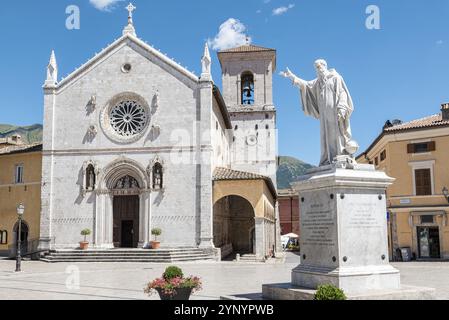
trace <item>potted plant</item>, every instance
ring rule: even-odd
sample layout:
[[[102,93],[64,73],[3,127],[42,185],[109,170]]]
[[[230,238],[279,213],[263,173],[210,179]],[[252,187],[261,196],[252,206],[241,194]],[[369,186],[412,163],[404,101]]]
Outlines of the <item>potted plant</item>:
[[[157,241],[157,237],[161,235],[162,231],[160,228],[153,228],[151,232],[151,234],[155,237],[155,241],[151,241],[151,245],[152,249],[159,249],[160,245],[160,243],[161,242]]]
[[[151,295],[157,292],[162,300],[189,300],[191,294],[198,291],[202,289],[202,283],[199,277],[191,276],[185,279],[181,269],[175,266],[171,266],[166,269],[161,278],[158,278],[149,283],[145,289],[144,292]]]
[[[91,234],[91,230],[89,229],[85,229],[81,231],[81,235],[84,236],[84,241],[82,242],[80,242],[80,249],[82,250],[86,250],[88,249],[89,241],[88,243],[86,237],[90,235]]]

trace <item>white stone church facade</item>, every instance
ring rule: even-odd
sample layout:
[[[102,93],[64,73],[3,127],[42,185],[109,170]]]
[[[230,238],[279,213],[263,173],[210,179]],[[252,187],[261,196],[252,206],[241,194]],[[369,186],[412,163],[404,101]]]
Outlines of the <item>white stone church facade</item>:
[[[170,248],[191,247],[210,249],[230,247],[235,242],[234,249],[266,257],[277,244],[279,231],[276,206],[276,112],[272,99],[272,75],[275,69],[275,50],[248,45],[219,53],[223,76],[223,96],[211,78],[211,59],[206,45],[202,60],[202,75],[198,77],[137,37],[131,17],[122,36],[66,78],[59,81],[55,53],[51,56],[44,88],[44,128],[40,242],[41,249],[75,249],[82,239],[80,231],[87,228],[91,230],[90,247],[96,249],[143,248],[152,240],[151,229],[162,228],[161,245]],[[236,196],[247,200],[251,205],[253,216],[248,218],[248,227],[239,216],[239,209],[230,209],[231,198]],[[243,239],[237,240],[231,228],[240,228]],[[253,182],[261,182],[261,190],[246,187]],[[215,205],[225,198],[229,199],[221,206]]]

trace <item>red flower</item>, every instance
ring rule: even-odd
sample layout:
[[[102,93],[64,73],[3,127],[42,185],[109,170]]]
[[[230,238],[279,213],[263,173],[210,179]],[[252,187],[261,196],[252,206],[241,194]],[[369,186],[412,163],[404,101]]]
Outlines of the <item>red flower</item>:
[[[158,278],[149,283],[144,290],[144,292],[150,295],[154,294],[158,289],[162,291],[164,295],[174,296],[176,293],[176,289],[183,288],[191,288],[193,293],[198,291],[202,289],[202,283],[200,278],[191,276],[192,277],[185,278],[177,277],[172,279],[166,280],[163,278]]]

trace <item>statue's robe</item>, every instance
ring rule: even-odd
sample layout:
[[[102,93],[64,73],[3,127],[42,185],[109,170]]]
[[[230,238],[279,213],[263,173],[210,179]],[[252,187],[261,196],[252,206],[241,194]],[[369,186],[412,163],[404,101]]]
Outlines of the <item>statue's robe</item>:
[[[321,126],[321,155],[320,166],[332,164],[337,156],[348,155],[345,149],[352,138],[349,120],[354,109],[352,99],[348,89],[342,77],[332,68],[326,77],[313,80],[302,84],[298,81],[294,82],[300,89],[303,111],[307,115],[320,120]],[[338,113],[339,108],[346,110],[345,118],[339,120]]]

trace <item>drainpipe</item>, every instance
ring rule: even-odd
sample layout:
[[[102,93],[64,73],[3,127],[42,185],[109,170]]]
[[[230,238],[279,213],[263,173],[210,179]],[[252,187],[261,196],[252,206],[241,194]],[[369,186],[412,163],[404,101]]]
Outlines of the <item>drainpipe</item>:
[[[293,234],[293,197],[290,197],[290,201],[291,217],[291,231]]]

